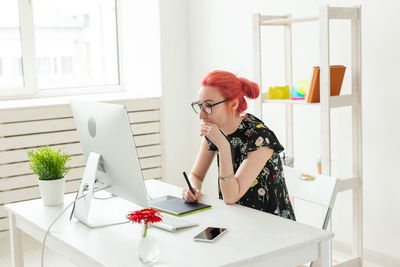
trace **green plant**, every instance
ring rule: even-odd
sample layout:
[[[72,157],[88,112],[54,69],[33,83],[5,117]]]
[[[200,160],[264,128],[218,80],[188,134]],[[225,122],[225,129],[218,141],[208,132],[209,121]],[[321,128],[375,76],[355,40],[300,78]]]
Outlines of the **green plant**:
[[[37,149],[36,151],[29,151],[28,154],[30,168],[34,173],[38,175],[40,180],[53,180],[62,179],[67,173],[71,168],[65,166],[67,161],[71,160],[71,156],[66,153],[62,153],[60,148],[56,151],[52,148],[47,147]]]

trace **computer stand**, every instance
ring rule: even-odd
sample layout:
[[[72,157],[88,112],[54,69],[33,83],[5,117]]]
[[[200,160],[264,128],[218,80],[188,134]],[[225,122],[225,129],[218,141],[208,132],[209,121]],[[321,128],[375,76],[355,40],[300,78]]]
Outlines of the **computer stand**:
[[[100,190],[95,190],[94,188],[96,180],[96,174],[100,164],[101,164],[101,155],[93,152],[92,151],[89,155],[76,200],[74,211],[74,216],[81,222],[91,228],[98,228],[126,223],[129,221],[122,215],[124,214],[112,213],[117,209],[107,209],[107,205],[102,205],[106,202],[112,202],[112,200],[96,200],[93,193]],[[107,203],[109,207],[112,206],[112,203]],[[110,186],[104,185],[103,189],[104,189]]]

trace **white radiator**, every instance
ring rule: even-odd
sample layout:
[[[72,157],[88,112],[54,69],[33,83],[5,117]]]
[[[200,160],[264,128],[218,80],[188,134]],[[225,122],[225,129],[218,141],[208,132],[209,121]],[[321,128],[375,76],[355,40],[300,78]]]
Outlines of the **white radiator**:
[[[0,232],[8,230],[8,215],[4,208],[4,204],[33,199],[40,197],[37,178],[29,168],[27,152],[36,148],[48,145],[55,148],[59,148],[71,155],[72,159],[67,164],[72,167],[66,177],[66,193],[78,191],[80,181],[84,170],[85,161],[77,135],[71,110],[69,105],[58,105],[56,106],[46,106],[0,110]],[[109,101],[109,103],[116,103],[125,105],[128,111],[130,122],[142,169],[145,179],[162,178],[162,156],[160,114],[161,98],[147,98],[145,99],[129,99],[117,101]]]

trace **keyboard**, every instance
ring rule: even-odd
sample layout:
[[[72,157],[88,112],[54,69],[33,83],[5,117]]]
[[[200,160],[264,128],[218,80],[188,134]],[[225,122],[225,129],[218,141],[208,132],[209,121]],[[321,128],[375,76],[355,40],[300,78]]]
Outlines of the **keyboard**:
[[[154,227],[172,232],[175,232],[177,229],[182,228],[194,226],[196,226],[199,224],[181,218],[163,213],[161,213],[162,217],[163,220],[160,222],[152,224]]]

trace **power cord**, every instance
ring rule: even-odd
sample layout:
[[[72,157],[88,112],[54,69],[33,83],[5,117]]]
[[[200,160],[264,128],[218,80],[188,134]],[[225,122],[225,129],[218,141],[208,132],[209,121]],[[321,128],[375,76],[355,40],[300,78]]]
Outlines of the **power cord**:
[[[75,200],[73,204],[74,204],[71,212],[69,220],[70,219],[71,221],[74,213],[74,212],[78,195],[79,193],[79,189],[76,194]],[[116,197],[115,193],[114,195],[113,193],[110,197],[102,198],[95,197],[94,193],[93,195],[93,199],[100,200],[105,200],[110,199]],[[82,192],[84,192],[89,188],[88,184],[85,184],[83,189]],[[96,192],[107,188],[110,186],[105,186],[105,187],[98,189],[94,190],[94,192]]]
[[[81,195],[83,196],[78,197],[79,190],[76,195],[76,197],[74,201],[67,205],[64,209],[53,221],[49,226],[45,234],[42,245],[41,256],[41,267],[43,267],[44,258],[44,254],[45,244],[46,240],[51,228],[64,213],[71,205],[74,205],[71,213],[70,220],[72,219],[73,214],[76,202],[80,199],[88,195],[88,193]],[[105,189],[109,187],[109,185],[95,190],[94,189],[94,193]],[[106,198],[95,198],[98,199],[108,199],[116,196],[114,194],[113,196]],[[88,186],[86,185],[83,190],[83,193],[86,189],[87,191]]]
[[[114,194],[110,195],[112,196],[106,197],[95,197],[93,194],[93,199],[100,200],[106,200],[116,197],[116,195]]]

